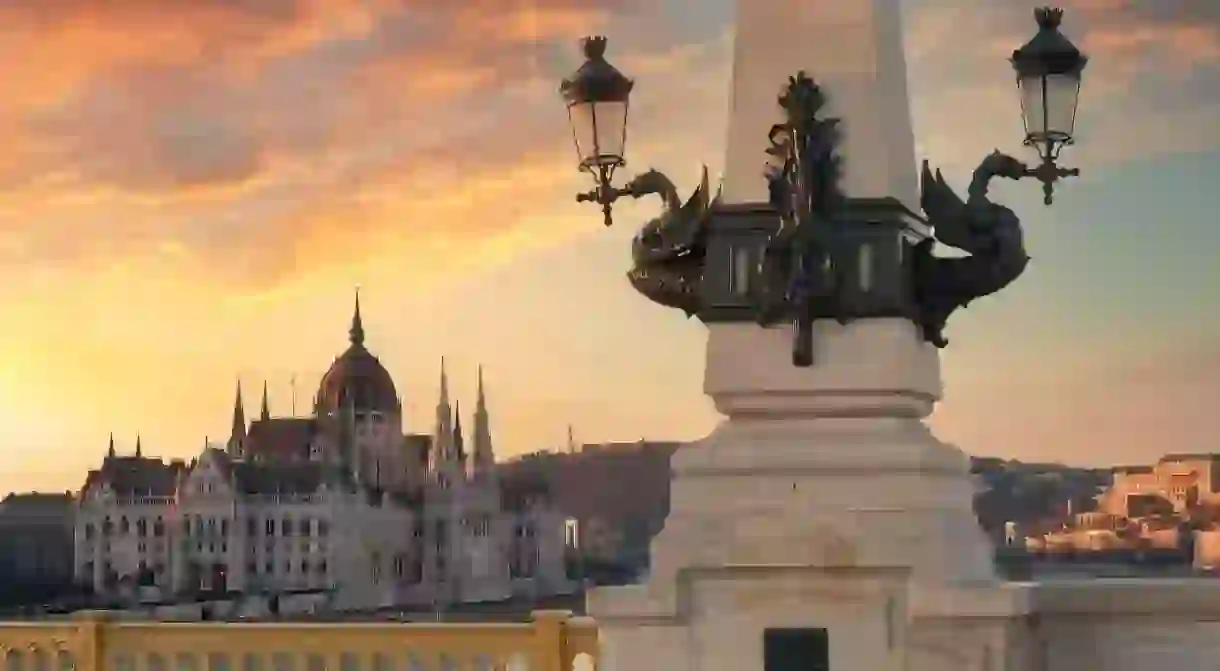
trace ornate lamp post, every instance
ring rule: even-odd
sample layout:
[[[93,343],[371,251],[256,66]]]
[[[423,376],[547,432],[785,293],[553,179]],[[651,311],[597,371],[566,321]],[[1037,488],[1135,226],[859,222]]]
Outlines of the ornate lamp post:
[[[559,87],[567,101],[582,171],[595,175],[596,187],[576,200],[601,204],[606,225],[611,225],[611,204],[621,196],[660,195],[664,212],[643,226],[632,242],[633,267],[627,275],[636,289],[650,300],[711,322],[756,321],[766,326],[785,319],[793,323],[793,364],[802,367],[814,365],[814,321],[833,318],[843,324],[859,318],[904,317],[918,324],[926,341],[944,348],[943,330],[950,314],[976,298],[998,292],[1022,274],[1028,262],[1018,216],[988,198],[989,183],[996,178],[1040,180],[1049,206],[1055,181],[1079,172],[1056,165],[1060,149],[1072,143],[1081,74],[1087,60],[1058,30],[1064,11],[1045,7],[1036,11],[1039,34],[1013,54],[1026,130],[1025,145],[1037,148],[1042,162],[1034,168],[996,150],[975,169],[964,201],[924,161],[920,205],[925,217],[915,213],[895,198],[856,198],[840,190],[839,119],[823,117],[827,94],[803,71],[790,78],[778,100],[784,120],[770,129],[769,202],[722,205],[709,193],[705,168],[702,184],[684,205],[671,181],[653,169],[639,175],[619,190],[610,183],[615,168],[622,166],[627,104],[632,82],[604,61],[605,37],[585,39],[586,63]],[[932,254],[937,242],[966,252],[967,256],[945,257]]]
[[[1073,144],[1073,134],[1082,74],[1088,59],[1059,30],[1063,15],[1063,9],[1044,7],[1034,11],[1040,31],[1029,42],[1013,52],[1011,61],[1017,76],[1026,133],[1024,145],[1038,149],[1041,160],[1039,166],[1027,170],[1025,174],[1042,181],[1045,205],[1052,204],[1054,183],[1063,177],[1079,175],[1079,170],[1059,168],[1056,164],[1059,153],[1063,147]]]
[[[562,82],[560,89],[566,103],[580,170],[591,174],[595,181],[595,189],[577,196],[578,202],[596,202],[602,206],[605,226],[612,225],[611,206],[626,191],[617,189],[611,184],[615,170],[626,165],[624,156],[630,93],[634,83],[605,60],[606,37],[587,37],[582,41],[586,61],[572,76]]]

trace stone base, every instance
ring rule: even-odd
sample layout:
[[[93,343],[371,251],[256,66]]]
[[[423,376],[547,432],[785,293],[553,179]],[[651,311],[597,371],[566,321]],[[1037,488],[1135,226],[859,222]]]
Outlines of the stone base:
[[[683,568],[776,565],[893,569],[909,570],[918,581],[968,583],[994,580],[991,544],[981,532],[972,508],[973,484],[968,472],[968,458],[960,450],[937,440],[917,418],[837,418],[833,419],[735,420],[725,421],[705,441],[682,448],[674,455],[669,518],[652,546],[653,583],[663,586]]]
[[[763,635],[767,628],[825,628],[829,636],[829,668],[907,671],[1028,670],[1035,650],[1023,628],[1028,596],[1022,589],[1000,584],[972,587],[935,586],[915,589],[903,572],[880,569],[834,569],[786,566],[739,567],[682,572],[674,601],[663,603],[645,586],[602,588],[589,593],[588,613],[598,621],[601,648],[599,668],[611,670],[722,671],[763,668]]]
[[[600,623],[604,670],[723,671],[761,668],[763,631],[770,627],[816,627],[828,630],[832,669],[988,668],[946,660],[941,653],[915,655],[910,635],[933,636],[911,626],[922,609],[937,613],[929,622],[952,613],[1010,612],[1020,604],[994,578],[991,544],[980,530],[972,506],[974,489],[966,454],[936,439],[922,421],[940,395],[937,351],[919,339],[911,322],[900,319],[873,319],[847,324],[817,322],[817,366],[794,369],[787,357],[788,331],[743,324],[710,324],[706,388],[726,418],[706,439],[680,449],[674,454],[669,518],[652,545],[652,574],[645,585],[593,590],[588,599],[589,614]],[[1002,635],[994,644],[999,656],[1006,643]],[[919,667],[919,657],[936,660]]]

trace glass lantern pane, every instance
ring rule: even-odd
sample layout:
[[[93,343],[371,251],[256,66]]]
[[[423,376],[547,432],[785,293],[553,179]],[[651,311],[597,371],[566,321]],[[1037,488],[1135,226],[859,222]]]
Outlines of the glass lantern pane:
[[[1029,77],[1021,77],[1018,81],[1023,118],[1027,137],[1034,139],[1041,139],[1045,137],[1046,127],[1046,120],[1043,85],[1043,79],[1039,76],[1031,76]]]
[[[579,161],[583,166],[592,163],[598,152],[595,134],[594,103],[581,103],[568,106],[570,124],[572,128],[573,136]]]
[[[601,102],[596,104],[596,138],[599,150],[599,158],[603,161],[610,164],[616,164],[622,161],[624,153],[627,107],[627,102]]]
[[[1074,123],[1079,93],[1080,81],[1079,77],[1064,75],[1051,75],[1046,78],[1046,96],[1047,124],[1046,131],[1053,137],[1059,139],[1071,138],[1074,130]]]

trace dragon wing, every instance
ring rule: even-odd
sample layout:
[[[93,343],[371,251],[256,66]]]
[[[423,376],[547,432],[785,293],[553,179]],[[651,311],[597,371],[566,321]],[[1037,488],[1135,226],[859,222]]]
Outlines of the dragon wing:
[[[970,237],[968,209],[965,203],[946,182],[939,169],[933,173],[927,160],[923,160],[921,177],[921,206],[935,230],[935,238],[944,244],[955,247],[959,247],[964,244],[969,244]]]
[[[674,220],[677,225],[676,229],[679,239],[675,241],[677,246],[686,247],[693,246],[696,242],[705,222],[707,214],[713,205],[719,198],[719,189],[714,198],[711,194],[709,183],[707,167],[703,165],[700,183],[694,192],[678,212]]]

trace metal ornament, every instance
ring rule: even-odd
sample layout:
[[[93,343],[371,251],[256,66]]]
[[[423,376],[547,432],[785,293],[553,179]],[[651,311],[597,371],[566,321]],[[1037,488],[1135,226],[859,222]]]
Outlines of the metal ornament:
[[[840,160],[836,151],[840,139],[839,118],[820,118],[826,102],[823,90],[802,71],[790,79],[778,101],[786,116],[786,122],[773,126],[769,134],[771,145],[767,152],[774,160],[767,173],[771,205],[779,215],[781,225],[768,241],[760,269],[764,290],[758,317],[760,325],[769,326],[784,318],[793,318],[793,364],[802,367],[813,366],[813,310],[815,301],[828,301],[832,306],[836,318],[841,324],[849,321],[841,299],[842,276],[838,261],[840,254],[839,216],[846,200],[840,188]]]

